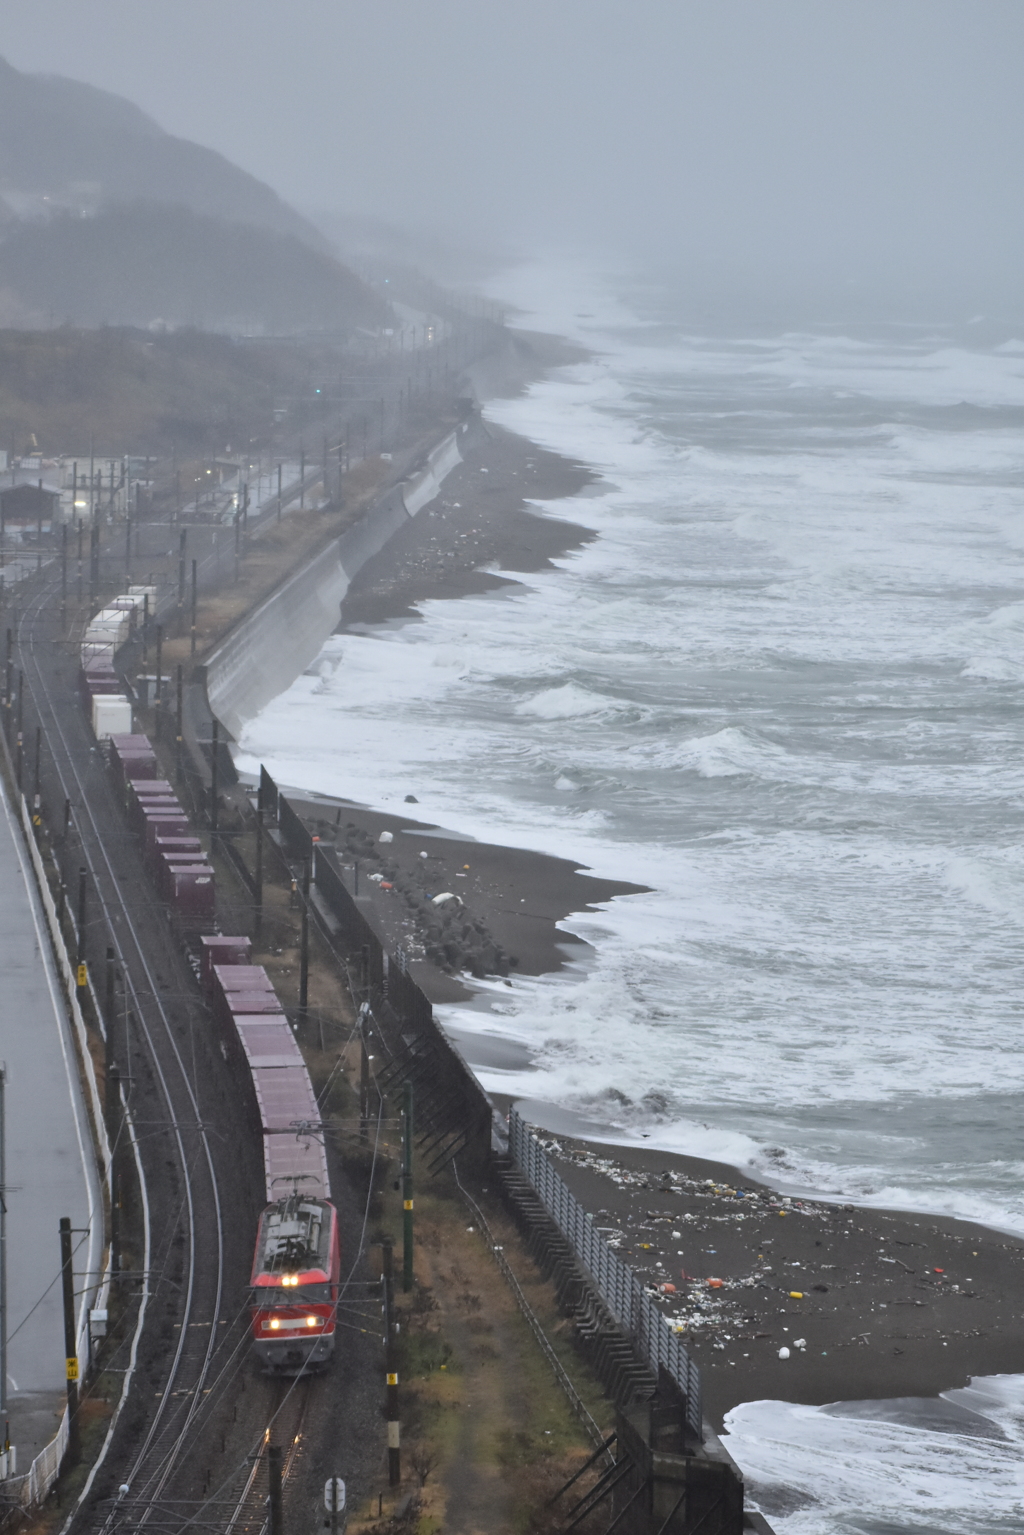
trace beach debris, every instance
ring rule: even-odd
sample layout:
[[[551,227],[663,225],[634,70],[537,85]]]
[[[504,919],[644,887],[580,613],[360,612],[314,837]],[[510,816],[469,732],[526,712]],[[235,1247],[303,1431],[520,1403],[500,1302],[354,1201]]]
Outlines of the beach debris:
[[[429,855],[427,851],[421,850],[419,854],[420,859],[426,860]]]
[[[722,1279],[715,1277],[709,1277],[707,1280],[708,1287],[714,1289],[722,1288],[724,1283]]]
[[[786,1360],[790,1358],[790,1349],[786,1346],[781,1346],[778,1351],[778,1356],[780,1360]]]
[[[383,873],[375,872],[368,875],[368,879],[376,883],[382,883],[384,878]]]
[[[462,899],[455,892],[447,891],[443,891],[432,898],[432,904],[437,907],[441,907],[452,901],[457,902],[459,906],[463,905]]]
[[[794,1291],[789,1291],[789,1297],[795,1299],[804,1299],[804,1292]]]
[[[390,844],[393,840],[393,833],[385,830],[380,833],[378,840],[380,844]]]
[[[390,890],[394,889],[393,883],[382,879],[380,883],[380,888],[383,890]]]
[[[419,803],[419,802],[416,796],[412,794],[407,794],[404,798],[404,803]]]
[[[806,1340],[802,1338],[794,1340],[793,1347],[800,1350],[806,1350]]]
[[[659,1293],[666,1295],[673,1295],[677,1293],[677,1288],[673,1283],[668,1282],[660,1284],[659,1288]]]

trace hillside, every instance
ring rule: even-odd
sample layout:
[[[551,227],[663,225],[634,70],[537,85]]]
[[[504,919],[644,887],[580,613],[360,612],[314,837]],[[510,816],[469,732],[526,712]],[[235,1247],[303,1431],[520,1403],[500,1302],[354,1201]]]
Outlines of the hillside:
[[[206,215],[292,235],[319,249],[327,249],[321,234],[267,186],[209,148],[169,135],[132,102],[80,82],[57,77],[22,74],[0,57],[0,199],[16,217],[38,216],[56,208],[89,213],[109,202],[130,202],[142,199],[177,204]]]
[[[44,454],[83,450],[93,437],[99,451],[199,456],[246,444],[266,447],[274,439],[274,405],[288,404],[285,432],[296,432],[309,418],[315,434],[322,429],[311,394],[311,369],[332,385],[345,366],[339,352],[286,343],[246,343],[189,330],[156,336],[123,329],[76,330],[60,328],[40,332],[0,330],[0,448],[19,451],[34,433]]]
[[[67,213],[45,222],[22,222],[0,244],[0,323],[23,326],[69,323],[75,325],[191,326],[247,334],[337,333],[387,324],[389,307],[333,257],[310,248],[294,237],[207,217],[181,207],[143,203],[110,207],[86,219]]]

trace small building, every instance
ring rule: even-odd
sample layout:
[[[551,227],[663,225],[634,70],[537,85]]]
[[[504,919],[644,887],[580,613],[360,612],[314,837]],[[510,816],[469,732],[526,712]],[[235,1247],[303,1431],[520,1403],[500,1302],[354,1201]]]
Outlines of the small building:
[[[42,536],[49,536],[59,518],[60,489],[39,479],[17,478],[14,483],[9,483],[19,472],[10,472],[0,477],[0,538],[15,538],[21,541],[30,541]]]

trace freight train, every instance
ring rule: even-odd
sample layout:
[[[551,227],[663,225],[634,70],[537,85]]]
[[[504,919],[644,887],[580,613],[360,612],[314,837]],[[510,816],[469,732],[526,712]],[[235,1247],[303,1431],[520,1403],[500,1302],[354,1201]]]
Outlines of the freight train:
[[[112,654],[130,630],[137,592],[133,588],[123,607],[113,604],[94,620],[83,643],[80,687],[96,736],[108,746],[110,770],[132,829],[138,834],[155,888],[199,960],[199,976],[226,1057],[236,1078],[247,1083],[253,1132],[262,1138],[267,1203],[259,1218],[250,1277],[253,1349],[268,1373],[296,1375],[324,1369],[334,1354],[340,1271],[340,1240],[320,1126],[320,1113],[308,1072],[283,1009],[264,968],[249,963],[250,940],[216,933],[215,873],[169,781],[161,778],[158,760],[146,735],[131,732],[131,703],[118,682]],[[107,731],[105,724],[127,723],[128,731]]]

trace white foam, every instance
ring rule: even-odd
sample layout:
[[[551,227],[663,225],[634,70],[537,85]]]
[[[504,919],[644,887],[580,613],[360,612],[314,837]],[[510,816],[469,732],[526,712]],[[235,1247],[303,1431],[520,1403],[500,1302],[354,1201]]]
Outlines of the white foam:
[[[972,1381],[970,1388],[943,1393],[946,1410],[922,1398],[810,1407],[779,1400],[748,1402],[726,1415],[725,1444],[744,1472],[754,1504],[766,1513],[778,1535],[882,1535],[886,1532],[941,1531],[950,1535],[976,1535],[1020,1529],[1024,1516],[1024,1376],[995,1376]],[[780,1391],[785,1389],[785,1365],[779,1364]]]
[[[806,336],[724,343],[643,328],[593,280],[571,284],[574,333],[606,351],[487,409],[493,418],[605,472],[599,494],[540,507],[593,526],[599,538],[506,596],[420,603],[421,622],[331,641],[326,660],[254,721],[243,742],[249,769],[263,759],[282,780],[376,804],[399,805],[414,791],[419,815],[484,838],[561,853],[605,875],[654,887],[566,925],[595,945],[591,960],[554,978],[497,988],[485,1023],[527,1048],[533,1069],[501,1070],[502,1086],[605,1123],[607,1134],[734,1161],[763,1175],[871,1203],[950,1211],[1024,1231],[1015,1131],[1024,1047],[1013,1003],[1021,988],[1019,835],[1024,763],[1018,704],[1024,581],[1021,434],[946,406],[1022,405],[1024,365],[1018,353]],[[531,323],[556,330],[551,309]]]

